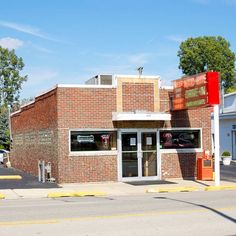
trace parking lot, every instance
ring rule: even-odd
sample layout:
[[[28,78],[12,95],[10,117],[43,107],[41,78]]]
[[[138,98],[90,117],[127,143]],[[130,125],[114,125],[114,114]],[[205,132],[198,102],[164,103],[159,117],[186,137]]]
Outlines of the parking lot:
[[[3,175],[19,175],[23,178],[20,180],[0,180],[0,189],[23,189],[42,188],[56,188],[59,186],[55,183],[51,183],[47,182],[45,183],[39,182],[37,177],[31,175],[15,169],[13,168],[6,168],[2,165],[0,163],[0,176]]]

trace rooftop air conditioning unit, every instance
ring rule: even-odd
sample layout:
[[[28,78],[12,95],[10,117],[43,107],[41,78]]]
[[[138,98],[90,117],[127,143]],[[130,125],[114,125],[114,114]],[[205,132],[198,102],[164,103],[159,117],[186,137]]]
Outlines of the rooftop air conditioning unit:
[[[97,75],[93,77],[87,81],[86,80],[85,84],[96,85],[112,85],[113,83],[113,76],[108,74],[104,75],[106,74],[101,74],[103,75]]]

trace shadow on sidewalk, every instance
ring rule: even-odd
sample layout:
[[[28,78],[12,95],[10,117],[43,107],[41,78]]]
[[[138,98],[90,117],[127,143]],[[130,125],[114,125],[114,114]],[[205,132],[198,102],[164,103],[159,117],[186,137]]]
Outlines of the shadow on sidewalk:
[[[156,180],[154,181],[139,181],[129,182],[125,182],[123,183],[135,186],[140,186],[151,185],[155,185],[170,184],[177,184],[176,182],[172,182],[163,180]]]

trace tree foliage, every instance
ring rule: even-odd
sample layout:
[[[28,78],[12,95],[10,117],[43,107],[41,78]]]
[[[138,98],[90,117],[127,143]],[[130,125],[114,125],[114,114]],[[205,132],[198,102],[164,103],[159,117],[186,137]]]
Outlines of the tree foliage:
[[[10,138],[9,121],[9,117],[8,106],[12,107],[15,102],[19,100],[19,94],[22,87],[23,82],[27,81],[27,76],[21,76],[19,72],[23,69],[24,65],[23,61],[21,57],[17,57],[14,50],[10,50],[0,47],[0,148],[9,149],[10,145]]]
[[[180,59],[179,67],[185,75],[191,75],[207,71],[216,71],[220,72],[220,76],[225,88],[227,89],[234,85],[236,81],[235,78],[235,55],[230,49],[230,43],[226,41],[223,37],[217,36],[219,37],[214,37],[202,36],[204,37],[190,38],[185,41],[181,43],[180,48],[178,52],[178,55]]]
[[[14,101],[18,101],[19,99],[19,94],[22,87],[22,83],[27,80],[27,76],[21,76],[20,73],[24,66],[23,60],[21,57],[17,57],[14,50],[10,50],[3,48],[0,45],[0,100],[1,104],[10,105],[12,105]]]
[[[8,109],[6,107],[2,106],[0,109],[0,149],[9,149],[10,145],[10,140],[9,123],[9,116]]]

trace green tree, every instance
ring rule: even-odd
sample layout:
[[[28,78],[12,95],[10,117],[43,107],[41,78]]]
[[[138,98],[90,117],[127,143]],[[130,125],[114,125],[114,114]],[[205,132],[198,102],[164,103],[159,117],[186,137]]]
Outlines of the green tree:
[[[24,66],[23,60],[21,57],[17,57],[14,50],[10,50],[3,48],[0,45],[0,101],[2,105],[12,105],[14,102],[19,100],[19,94],[22,87],[22,83],[26,81],[27,80],[27,76],[21,76],[20,73]]]
[[[227,89],[234,85],[236,81],[235,76],[235,55],[230,49],[230,43],[226,41],[223,37],[219,36],[215,37],[202,36],[204,37],[190,38],[180,44],[180,48],[178,52],[178,56],[180,59],[179,67],[185,75],[191,75],[207,71],[216,71],[220,72],[220,76],[224,86]]]
[[[231,93],[236,92],[236,84],[233,85],[225,90],[225,93]]]
[[[23,60],[21,57],[17,57],[14,50],[10,50],[0,47],[0,148],[10,149],[10,143],[9,118],[8,105],[12,107],[14,103],[19,100],[19,94],[22,87],[22,83],[27,80],[27,76],[21,76],[20,73],[24,66]]]
[[[9,116],[8,109],[6,107],[2,106],[0,109],[0,149],[9,149],[10,145],[10,140],[9,123]]]

